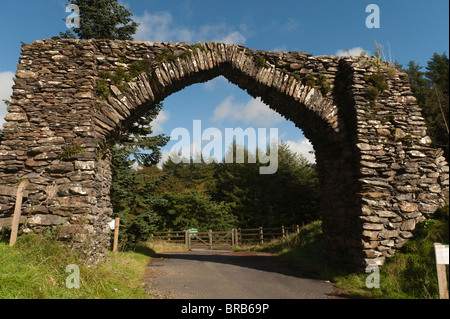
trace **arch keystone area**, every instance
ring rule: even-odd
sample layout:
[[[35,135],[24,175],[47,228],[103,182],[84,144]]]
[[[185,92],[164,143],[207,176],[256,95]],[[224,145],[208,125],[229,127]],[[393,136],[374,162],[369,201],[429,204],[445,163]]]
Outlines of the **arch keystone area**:
[[[314,146],[322,196],[322,213],[325,248],[329,260],[359,268],[371,264],[382,264],[386,258],[394,255],[413,234],[416,224],[429,217],[446,202],[444,194],[448,191],[448,167],[442,151],[431,148],[423,117],[410,88],[407,75],[367,57],[312,56],[303,52],[272,52],[248,49],[242,46],[208,42],[199,44],[67,39],[51,38],[23,46],[4,129],[4,138],[0,145],[0,221],[11,217],[14,210],[14,191],[20,180],[28,179],[27,196],[23,204],[23,214],[28,217],[22,230],[40,231],[43,227],[62,225],[60,236],[72,245],[84,247],[88,263],[100,260],[109,246],[109,223],[112,210],[109,195],[111,181],[110,158],[107,145],[147,110],[170,95],[192,84],[208,81],[220,75],[262,101],[299,127]]]

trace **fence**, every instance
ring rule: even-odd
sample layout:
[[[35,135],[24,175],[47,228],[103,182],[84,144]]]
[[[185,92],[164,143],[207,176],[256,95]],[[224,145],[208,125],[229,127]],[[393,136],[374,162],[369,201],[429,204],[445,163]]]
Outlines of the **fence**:
[[[190,232],[189,230],[177,231],[168,231],[155,233],[152,238],[154,240],[160,240],[175,243],[185,244],[190,249],[197,248],[212,249],[231,249],[236,246],[255,245],[262,245],[273,240],[280,239],[294,233],[298,233],[300,229],[298,225],[287,227],[284,226],[272,228],[264,228],[262,227],[250,229],[243,229],[239,228],[228,231],[214,231],[210,230],[206,232]]]
[[[261,227],[252,229],[242,229],[238,228],[236,231],[236,244],[240,246],[249,245],[262,245],[273,240],[283,238],[289,235],[289,234],[298,233],[300,229],[298,225],[294,225],[296,226],[286,227],[284,226],[272,228],[265,228]]]

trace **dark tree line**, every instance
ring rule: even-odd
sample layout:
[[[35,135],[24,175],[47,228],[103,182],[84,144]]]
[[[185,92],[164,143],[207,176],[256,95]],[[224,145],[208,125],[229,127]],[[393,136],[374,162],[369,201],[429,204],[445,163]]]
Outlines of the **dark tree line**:
[[[318,179],[314,163],[310,164],[304,157],[291,151],[287,145],[282,143],[278,149],[278,171],[272,175],[259,175],[260,162],[252,163],[217,163],[193,162],[176,164],[169,160],[160,169],[154,165],[146,166],[139,169],[131,168],[131,154],[113,157],[113,185],[110,192],[115,214],[124,220],[124,236],[131,240],[146,240],[156,230],[180,230],[192,228],[222,230],[229,230],[236,227],[251,228],[262,226],[269,227],[307,223],[319,218],[319,202]],[[115,145],[114,152],[124,149]],[[245,150],[246,158],[250,152]]]
[[[411,88],[419,106],[421,107],[427,125],[428,133],[432,140],[434,147],[443,149],[448,163],[449,159],[449,60],[446,54],[441,54],[435,53],[428,62],[425,69],[413,61],[409,62],[408,66],[403,70],[410,76]]]

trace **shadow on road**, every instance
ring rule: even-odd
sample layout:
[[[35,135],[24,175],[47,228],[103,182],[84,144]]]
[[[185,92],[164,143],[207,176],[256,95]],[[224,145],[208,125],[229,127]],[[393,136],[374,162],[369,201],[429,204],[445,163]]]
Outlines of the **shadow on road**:
[[[154,258],[189,260],[204,262],[209,262],[233,265],[243,267],[269,272],[279,273],[287,276],[291,276],[308,279],[319,279],[317,276],[300,271],[284,263],[278,256],[267,253],[245,252],[235,252],[200,250],[202,251],[195,251],[175,253],[165,253],[155,254]]]

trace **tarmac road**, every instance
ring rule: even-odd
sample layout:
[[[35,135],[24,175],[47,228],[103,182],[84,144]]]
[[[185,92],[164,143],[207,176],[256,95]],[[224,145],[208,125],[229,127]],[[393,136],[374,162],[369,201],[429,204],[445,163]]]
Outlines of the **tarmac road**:
[[[215,251],[204,250],[179,253],[164,253],[153,258],[147,269],[147,278],[145,284],[150,292],[159,298],[178,299],[325,299],[333,293],[333,285],[329,283],[293,269],[282,263],[277,256],[267,253]]]

